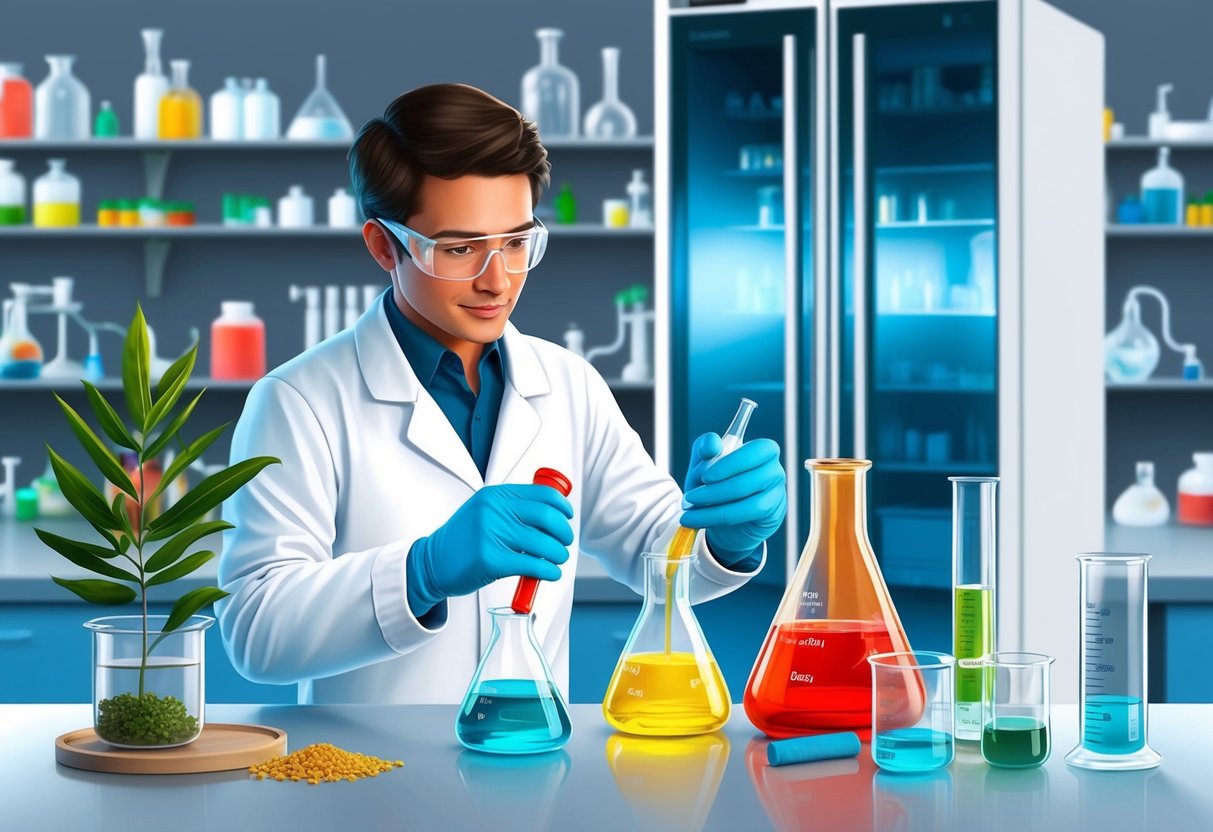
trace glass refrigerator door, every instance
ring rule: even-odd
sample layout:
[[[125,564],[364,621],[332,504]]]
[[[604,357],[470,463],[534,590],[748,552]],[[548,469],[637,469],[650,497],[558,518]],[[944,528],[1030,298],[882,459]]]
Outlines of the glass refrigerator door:
[[[758,402],[746,438],[770,437],[781,444],[789,477],[796,476],[801,460],[787,458],[786,396],[798,394],[802,378],[784,359],[789,331],[789,280],[795,297],[811,298],[810,244],[812,89],[816,11],[805,10],[687,15],[671,19],[671,384],[671,470],[677,479],[684,477],[693,441],[704,432],[723,433],[743,396]],[[758,579],[781,585],[785,579],[786,524],[768,543],[768,562]],[[807,406],[801,403],[799,421],[811,417]]]
[[[886,580],[890,586],[945,588],[951,587],[950,476],[997,474],[997,387],[996,170],[997,152],[996,3],[971,1],[839,10],[838,29],[841,281],[843,307],[841,427],[843,452],[873,459],[870,526]]]

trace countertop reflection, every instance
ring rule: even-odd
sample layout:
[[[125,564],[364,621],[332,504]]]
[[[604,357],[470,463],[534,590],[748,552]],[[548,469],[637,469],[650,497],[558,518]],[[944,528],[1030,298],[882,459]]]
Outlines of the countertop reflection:
[[[314,786],[250,780],[244,771],[199,775],[125,776],[77,771],[54,764],[54,737],[89,723],[88,705],[0,705],[0,777],[5,829],[163,830],[169,820],[174,831],[293,826],[310,829],[490,829],[494,832],[553,829],[662,830],[829,830],[835,832],[930,830],[1113,832],[1209,830],[1213,812],[1203,752],[1213,747],[1213,705],[1157,705],[1150,708],[1150,742],[1165,758],[1160,769],[1142,772],[1093,772],[1067,768],[1063,758],[1078,736],[1075,706],[1054,706],[1053,755],[1041,769],[1001,770],[986,766],[975,746],[961,744],[951,766],[925,775],[893,775],[875,768],[867,744],[857,758],[771,768],[766,763],[766,743],[738,707],[724,730],[699,737],[648,740],[615,733],[605,724],[598,705],[573,705],[573,738],[563,751],[536,756],[494,757],[462,749],[454,739],[454,706],[209,706],[208,720],[272,725],[286,730],[291,751],[316,742],[405,762],[405,766],[375,778]]]

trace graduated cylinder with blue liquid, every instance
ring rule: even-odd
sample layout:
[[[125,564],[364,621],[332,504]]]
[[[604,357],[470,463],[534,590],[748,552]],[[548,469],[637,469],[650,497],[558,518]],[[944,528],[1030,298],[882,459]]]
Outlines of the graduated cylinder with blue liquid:
[[[1066,756],[1066,763],[1077,767],[1100,770],[1125,770],[1146,769],[1158,766],[1163,758],[1148,745],[1147,572],[1150,554],[1087,554],[1078,556],[1080,568],[1080,743]]]
[[[547,752],[563,747],[572,734],[567,703],[554,683],[551,672],[533,632],[531,615],[517,613],[510,607],[489,609],[493,626],[491,638],[459,710],[455,732],[461,744],[472,750],[501,754],[527,754]]]

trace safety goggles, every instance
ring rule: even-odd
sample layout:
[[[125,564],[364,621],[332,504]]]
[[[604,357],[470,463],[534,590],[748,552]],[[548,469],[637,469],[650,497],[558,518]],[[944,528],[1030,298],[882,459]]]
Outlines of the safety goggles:
[[[523,231],[466,238],[452,238],[432,239],[394,221],[378,218],[378,222],[402,244],[416,267],[429,276],[449,281],[469,281],[481,277],[493,256],[500,256],[506,272],[513,274],[524,274],[537,266],[546,250],[548,231],[536,217],[532,228]]]

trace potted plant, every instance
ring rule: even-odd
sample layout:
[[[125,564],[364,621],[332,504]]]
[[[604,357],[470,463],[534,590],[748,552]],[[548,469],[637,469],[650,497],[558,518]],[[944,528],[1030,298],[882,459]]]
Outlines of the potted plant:
[[[209,535],[234,527],[229,522],[204,520],[206,514],[278,459],[263,456],[245,460],[206,477],[163,513],[153,517],[146,507],[222,434],[227,423],[186,444],[180,433],[203,393],[177,408],[196,361],[197,344],[170,366],[153,390],[150,380],[147,325],[138,307],[125,341],[122,362],[122,382],[130,424],[126,424],[92,383],[82,382],[98,424],[113,443],[130,451],[138,466],[129,473],[83,418],[59,396],[55,395],[75,435],[106,481],[119,492],[110,502],[90,479],[47,445],[53,471],[65,498],[102,538],[102,543],[79,542],[39,529],[34,530],[46,545],[78,566],[102,576],[95,579],[52,579],[90,603],[121,606],[139,598],[141,614],[103,617],[85,623],[93,634],[94,727],[98,737],[113,746],[141,748],[183,745],[200,736],[204,720],[204,632],[215,620],[195,613],[228,594],[215,587],[201,587],[179,596],[168,615],[148,615],[148,589],[184,577],[215,557],[214,551],[186,551]],[[145,467],[176,441],[178,453],[157,484],[145,477]]]

